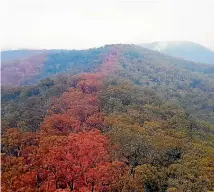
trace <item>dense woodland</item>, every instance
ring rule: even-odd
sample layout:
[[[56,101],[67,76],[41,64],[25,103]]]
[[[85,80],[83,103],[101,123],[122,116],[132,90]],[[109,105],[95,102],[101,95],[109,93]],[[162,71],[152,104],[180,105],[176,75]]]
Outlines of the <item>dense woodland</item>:
[[[197,192],[214,191],[214,90],[213,67],[172,58],[150,50],[131,45],[109,45],[101,48],[81,51],[57,51],[47,56],[36,76],[25,74],[18,83],[2,86],[2,191],[36,192],[73,191],[151,192],[186,192],[190,191]],[[19,61],[20,66],[28,66]],[[26,85],[28,79],[30,84]]]

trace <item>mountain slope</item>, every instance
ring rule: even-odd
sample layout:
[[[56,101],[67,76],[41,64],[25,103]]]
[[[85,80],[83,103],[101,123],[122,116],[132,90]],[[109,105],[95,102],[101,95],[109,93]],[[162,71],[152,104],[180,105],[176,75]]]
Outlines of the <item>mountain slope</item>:
[[[173,41],[169,42],[156,42],[141,44],[141,46],[146,48],[162,52],[163,53],[172,56],[185,59],[186,60],[209,64],[214,64],[214,52],[201,45],[192,42],[184,41]]]
[[[2,74],[2,85],[16,86],[23,85],[28,85],[38,83],[38,81],[47,77],[62,73],[68,73],[73,74],[81,72],[87,72],[97,68],[101,64],[104,62],[108,49],[102,48],[98,49],[80,50],[81,51],[73,50],[45,50],[40,53],[24,59],[15,60],[5,64],[3,63],[1,68]]]
[[[172,101],[177,103],[183,107],[189,113],[196,118],[197,118],[214,123],[214,66],[210,65],[197,64],[193,62],[178,59],[161,54],[158,52],[143,48],[139,46],[129,45],[109,45],[96,49],[85,50],[81,51],[69,51],[63,50],[34,57],[28,62],[24,61],[20,61],[18,66],[16,62],[13,65],[2,68],[2,84],[5,86],[10,85],[14,86],[23,85],[36,85],[29,88],[34,93],[29,93],[30,97],[39,91],[33,91],[34,89],[38,89],[36,84],[41,80],[48,77],[55,78],[55,75],[72,75],[84,72],[95,72],[100,70],[100,66],[105,62],[108,68],[109,63],[105,61],[111,61],[111,54],[118,54],[118,63],[115,63],[116,69],[113,74],[120,78],[124,78],[140,86],[150,88],[166,101]],[[25,88],[21,88],[18,95],[14,100],[15,104],[17,99],[25,97],[25,94],[20,94]],[[51,83],[51,87],[55,85],[55,83]]]
[[[122,191],[126,192],[133,191],[161,192],[170,191],[184,191],[205,192],[214,190],[213,176],[214,138],[213,112],[214,106],[214,85],[213,72],[192,62],[188,65],[183,64],[183,60],[175,59],[147,49],[132,45],[109,45],[98,49],[75,52],[69,52],[60,51],[50,59],[44,54],[44,60],[34,82],[28,77],[33,85],[13,87],[2,86],[2,186],[3,191]],[[38,83],[39,79],[49,75]],[[44,66],[50,66],[48,71]],[[23,81],[27,80],[24,76]],[[83,73],[82,70],[88,70]]]

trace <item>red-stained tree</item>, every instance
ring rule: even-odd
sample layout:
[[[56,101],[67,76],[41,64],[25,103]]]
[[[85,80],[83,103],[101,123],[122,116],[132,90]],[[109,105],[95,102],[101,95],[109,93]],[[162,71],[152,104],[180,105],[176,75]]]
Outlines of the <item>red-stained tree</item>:
[[[119,179],[124,172],[125,168],[123,164],[119,162],[111,162],[110,155],[110,144],[108,138],[103,135],[97,130],[91,130],[86,132],[72,133],[67,136],[59,135],[51,135],[41,136],[39,146],[31,155],[29,164],[25,165],[28,172],[22,174],[19,180],[20,188],[21,184],[25,189],[30,188],[34,188],[43,191],[51,192],[60,189],[72,191],[79,191],[83,190],[88,191],[111,189]],[[27,179],[26,186],[21,182],[25,179]]]

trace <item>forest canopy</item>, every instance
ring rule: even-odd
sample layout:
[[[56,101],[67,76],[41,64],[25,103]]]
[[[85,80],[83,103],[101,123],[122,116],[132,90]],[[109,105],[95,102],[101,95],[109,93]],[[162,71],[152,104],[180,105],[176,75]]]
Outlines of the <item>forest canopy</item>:
[[[82,191],[147,192],[181,192],[185,191],[204,192],[214,190],[214,89],[213,67],[207,66],[177,59],[133,45],[108,45],[100,48],[81,51],[73,51],[63,50],[46,53],[40,58],[28,58],[26,62],[19,61],[19,65],[11,64],[13,70],[18,68],[24,71],[24,75],[16,74],[16,83],[4,84],[2,88],[2,149],[1,153],[2,163],[2,191],[35,192]],[[41,61],[36,74],[27,72],[27,62]],[[2,70],[3,76],[14,74],[7,67]]]

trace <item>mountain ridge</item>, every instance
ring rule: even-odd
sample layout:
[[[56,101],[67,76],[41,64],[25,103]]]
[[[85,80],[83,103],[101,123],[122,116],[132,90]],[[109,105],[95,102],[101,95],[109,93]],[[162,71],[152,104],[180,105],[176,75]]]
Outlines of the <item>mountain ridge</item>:
[[[105,54],[109,54],[107,53],[116,47],[122,49],[123,47],[127,47],[135,49],[140,52],[144,52],[147,55],[152,55],[162,60],[168,60],[170,65],[175,65],[193,72],[197,72],[207,74],[211,74],[214,72],[214,68],[212,65],[196,63],[191,61],[186,61],[178,58],[174,58],[155,51],[132,44],[110,44],[98,48],[94,48],[81,50],[55,50],[40,50],[37,52],[32,51],[31,55],[24,58],[22,57],[18,59],[5,62],[3,60],[1,69],[2,73],[2,85],[9,85],[14,86],[35,83],[44,78],[60,73],[66,73],[70,70],[72,72],[76,71],[77,72],[82,70],[85,71],[90,70],[91,65],[98,65],[103,62],[102,60]],[[100,58],[94,63],[89,63],[96,58]]]

